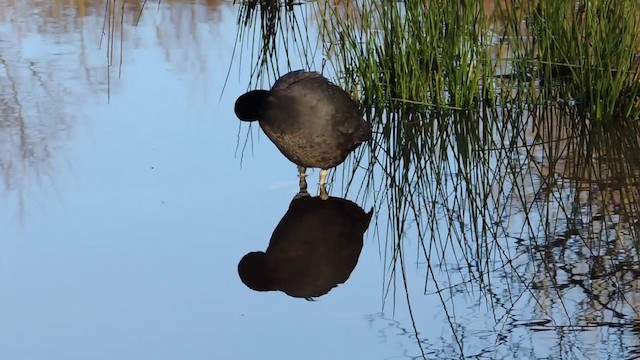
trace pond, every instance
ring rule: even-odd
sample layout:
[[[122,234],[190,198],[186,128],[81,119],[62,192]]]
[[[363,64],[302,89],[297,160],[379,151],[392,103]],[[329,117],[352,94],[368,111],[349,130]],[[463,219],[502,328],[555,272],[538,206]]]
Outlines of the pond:
[[[391,174],[375,145],[364,146],[333,173],[330,196],[346,199],[374,216],[363,237],[363,246],[348,280],[324,294],[307,300],[278,291],[254,292],[238,276],[238,263],[246,253],[266,250],[274,230],[290,216],[290,223],[312,222],[313,217],[293,218],[299,173],[257,127],[239,123],[232,106],[239,95],[251,88],[268,88],[275,79],[269,74],[256,75],[256,38],[238,38],[240,5],[218,1],[167,1],[148,3],[91,1],[50,2],[0,0],[0,161],[2,196],[0,211],[0,359],[393,359],[416,358],[557,359],[633,358],[638,356],[638,264],[635,203],[639,158],[636,128],[622,127],[589,134],[590,142],[567,140],[580,137],[580,128],[559,108],[502,107],[497,116],[506,126],[483,133],[505,148],[470,149],[471,159],[460,160],[460,147],[443,145],[441,153],[430,153],[429,175],[443,180],[434,185],[409,174],[417,193],[403,197],[396,194],[406,163]],[[326,61],[322,51],[310,49],[311,57],[273,56],[281,73],[311,66],[321,71]],[[309,225],[314,234],[330,234],[339,221],[328,216],[328,222]],[[308,171],[309,191],[316,196],[318,169]],[[579,184],[586,168],[595,179],[588,187]],[[319,31],[316,24],[300,24],[314,38]],[[417,196],[433,206],[409,206]],[[624,171],[610,164],[613,157],[624,164]]]

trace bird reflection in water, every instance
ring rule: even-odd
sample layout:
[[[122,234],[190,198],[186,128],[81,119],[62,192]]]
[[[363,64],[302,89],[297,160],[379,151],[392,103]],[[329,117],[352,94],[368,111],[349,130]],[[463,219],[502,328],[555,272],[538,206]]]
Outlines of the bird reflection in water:
[[[345,199],[333,197],[323,200],[319,197],[297,196],[291,203],[287,212],[274,230],[266,252],[252,252],[245,255],[238,264],[238,272],[243,284],[256,291],[281,291],[292,297],[304,298],[308,300],[327,294],[331,289],[342,283],[346,282],[356,265],[363,246],[363,237],[370,224],[373,208],[367,213],[355,203]]]

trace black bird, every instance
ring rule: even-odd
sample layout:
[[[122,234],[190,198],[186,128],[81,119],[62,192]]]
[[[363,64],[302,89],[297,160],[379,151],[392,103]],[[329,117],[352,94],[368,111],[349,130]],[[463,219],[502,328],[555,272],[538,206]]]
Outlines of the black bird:
[[[277,80],[270,90],[253,90],[242,95],[237,99],[234,109],[238,118],[243,121],[258,121],[265,134],[277,147],[284,156],[297,165],[300,175],[300,194],[306,194],[306,168],[320,168],[320,196],[323,200],[329,198],[325,187],[328,170],[342,163],[350,153],[362,143],[370,140],[372,136],[370,124],[363,119],[357,104],[348,93],[318,73],[299,70],[288,73]]]
[[[357,264],[363,245],[363,236],[370,224],[373,209],[367,213],[359,206],[349,200],[332,197],[322,201],[319,197],[306,196],[293,200],[287,212],[274,230],[266,251],[251,252],[245,255],[238,264],[238,273],[243,283],[248,287],[256,291],[282,291],[290,296],[310,299],[326,294],[333,288],[347,280]]]

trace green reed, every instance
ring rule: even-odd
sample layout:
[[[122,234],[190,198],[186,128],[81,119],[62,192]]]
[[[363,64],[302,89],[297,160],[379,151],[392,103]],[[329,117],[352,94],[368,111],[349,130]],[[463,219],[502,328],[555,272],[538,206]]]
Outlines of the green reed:
[[[639,110],[637,98],[640,84],[636,76],[638,62],[636,56],[640,38],[637,0],[598,0],[589,2],[579,1],[516,1],[509,11],[507,31],[509,42],[515,53],[514,57],[528,64],[526,68],[546,86],[557,86],[557,95],[564,100],[573,100],[584,115],[597,121],[617,121],[623,119],[638,119]]]
[[[444,1],[411,1],[407,2],[371,2],[363,4],[358,8],[357,16],[362,22],[357,25],[344,19],[339,12],[340,8],[326,3],[320,4],[318,10],[322,18],[323,39],[330,44],[328,56],[337,73],[344,75],[346,87],[356,87],[360,90],[361,102],[368,106],[386,106],[393,102],[419,104],[461,109],[475,107],[490,89],[482,87],[482,80],[489,72],[489,56],[483,44],[484,36],[480,25],[484,20],[480,13],[471,5],[458,7],[449,5]]]

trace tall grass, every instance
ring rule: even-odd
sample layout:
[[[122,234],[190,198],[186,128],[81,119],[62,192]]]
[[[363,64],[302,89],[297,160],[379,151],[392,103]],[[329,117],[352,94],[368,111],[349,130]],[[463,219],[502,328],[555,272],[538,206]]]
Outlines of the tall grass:
[[[366,106],[387,106],[394,102],[441,106],[458,109],[465,109],[476,105],[491,89],[481,86],[483,77],[488,73],[489,53],[483,45],[485,39],[480,24],[484,23],[483,14],[472,5],[459,7],[446,5],[445,1],[375,2],[363,4],[358,10],[359,24],[343,21],[338,8],[327,2],[318,3],[318,12],[322,22],[323,38],[328,46],[329,57],[337,72],[344,75],[346,87],[358,85],[362,102]]]
[[[631,118],[636,120],[639,114],[638,99],[640,83],[636,77],[637,67],[636,57],[640,38],[640,23],[638,19],[638,5],[636,0],[598,0],[589,2],[541,1],[536,2],[516,1],[509,11],[507,32],[510,44],[516,53],[516,58],[526,60],[528,70],[546,84],[551,84],[561,76],[567,83],[560,88],[560,98],[575,101],[583,114],[592,120],[608,122]],[[523,20],[525,25],[524,30],[521,25]]]

